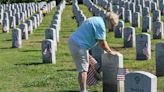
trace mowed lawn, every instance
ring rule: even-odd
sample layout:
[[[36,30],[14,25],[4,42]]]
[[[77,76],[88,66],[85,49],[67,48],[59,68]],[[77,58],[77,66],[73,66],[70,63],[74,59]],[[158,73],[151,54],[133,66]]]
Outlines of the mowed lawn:
[[[23,44],[22,48],[16,49],[18,48],[11,48],[12,42],[11,33],[13,32],[7,33],[2,33],[1,29],[0,31],[0,92],[59,92],[78,91],[79,89],[78,83],[77,80],[77,74],[75,66],[71,56],[70,55],[67,45],[67,41],[69,36],[77,27],[76,21],[72,18],[73,14],[72,13],[72,8],[69,4],[63,12],[62,16],[60,36],[60,41],[58,44],[58,49],[56,53],[56,60],[57,58],[56,64],[42,64],[41,47],[41,43],[45,38],[45,29],[46,29],[50,26],[52,19],[52,18],[55,13],[56,9],[54,9],[48,14],[44,17],[42,24],[38,28],[34,30],[34,34],[29,35],[29,40],[23,40]],[[109,46],[123,54],[124,58],[124,66],[126,67],[131,71],[138,70],[142,70],[150,72],[154,74],[155,74],[155,44],[161,41],[163,40],[153,40],[152,38],[152,59],[147,61],[136,61],[135,52],[135,48],[129,48],[127,49],[123,48],[123,41],[122,39],[114,38],[114,33],[112,32],[107,32],[107,38],[109,45]],[[158,80],[158,92],[164,92],[164,77],[159,77]],[[102,90],[102,82],[100,82],[97,86],[89,87],[90,92],[95,91],[101,92]],[[80,5],[80,9],[82,9],[87,17],[91,17],[91,13],[88,11],[86,6]],[[137,29],[135,34],[137,34],[141,33],[141,29]],[[131,25],[128,23],[126,23],[126,26]],[[164,22],[164,18],[163,16],[163,20]]]

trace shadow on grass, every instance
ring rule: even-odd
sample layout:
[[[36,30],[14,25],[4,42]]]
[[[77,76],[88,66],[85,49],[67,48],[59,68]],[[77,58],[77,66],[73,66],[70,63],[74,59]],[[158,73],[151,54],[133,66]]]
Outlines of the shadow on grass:
[[[30,43],[42,43],[42,41],[30,41]]]
[[[78,91],[68,90],[70,91],[59,91],[62,92],[80,92]]]
[[[12,49],[12,47],[3,47],[1,48],[0,49]]]
[[[118,51],[118,50],[125,49],[125,47],[123,46],[117,47],[119,46],[115,47],[111,46],[111,48]]]
[[[12,41],[12,39],[8,39],[6,40],[1,40],[4,41]]]
[[[21,52],[31,52],[40,51],[42,50],[24,50]]]
[[[61,69],[56,71],[59,71],[57,72],[64,71],[68,71],[66,72],[72,71],[76,71],[76,69]],[[72,92],[72,91],[71,90],[71,92]]]
[[[21,63],[19,64],[15,64],[13,65],[20,66],[18,65],[22,66],[21,65],[25,66],[36,65],[40,65],[44,63]]]
[[[63,90],[65,91],[58,91],[61,92],[79,92],[79,91],[67,90],[69,91]],[[99,92],[97,91],[91,91],[94,92]],[[89,92],[90,92],[90,91],[89,90]]]

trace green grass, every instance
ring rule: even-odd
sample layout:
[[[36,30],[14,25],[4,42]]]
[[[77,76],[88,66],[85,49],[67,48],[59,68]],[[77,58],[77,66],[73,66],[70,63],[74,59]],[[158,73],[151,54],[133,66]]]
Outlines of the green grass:
[[[56,9],[53,9],[50,13],[45,16],[42,23],[39,28],[34,30],[34,34],[33,34],[29,36],[29,40],[23,40],[23,44],[22,48],[17,49],[15,48],[11,48],[12,39],[11,38],[11,32],[9,33],[4,33],[0,32],[0,92],[55,92],[74,91],[78,91],[79,89],[78,83],[77,80],[77,74],[74,63],[71,56],[70,55],[67,45],[67,41],[69,36],[77,27],[76,21],[71,18],[73,16],[72,11],[72,7],[68,5],[64,11],[63,10],[61,25],[60,37],[60,41],[58,44],[58,50],[56,53],[57,64],[42,64],[41,53],[41,41],[45,38],[44,34],[45,28],[46,30],[49,26]],[[133,48],[127,48],[129,49],[122,48],[123,46],[123,40],[114,38],[114,33],[112,32],[108,32],[107,35],[107,40],[109,44],[109,46],[118,51],[124,55],[124,66],[130,69],[130,71],[137,70],[142,70],[150,72],[154,74],[155,74],[155,48],[154,48],[156,43],[161,41],[163,40],[152,40],[152,59],[147,62],[137,61],[135,58],[135,49]],[[158,80],[158,92],[163,92],[164,86],[164,77],[159,77]],[[89,87],[90,92],[91,91],[96,91],[101,92],[102,90],[102,82],[100,82],[97,86]],[[86,6],[80,5],[80,9],[82,9],[87,17],[91,17],[91,13],[88,11]],[[141,33],[141,29],[137,29],[135,33]],[[164,21],[164,19],[162,16],[162,20]],[[129,26],[128,22],[126,25]]]

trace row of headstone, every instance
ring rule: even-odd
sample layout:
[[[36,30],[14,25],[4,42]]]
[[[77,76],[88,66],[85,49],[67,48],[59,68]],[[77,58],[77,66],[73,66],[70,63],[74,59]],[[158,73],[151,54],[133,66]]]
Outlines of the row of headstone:
[[[121,80],[116,80],[119,79],[123,79],[122,76],[123,75],[118,75],[119,69],[120,68],[124,65],[122,64],[121,63],[122,59],[120,58],[122,57],[121,55],[113,56],[110,57],[110,56],[104,54],[102,57],[102,61],[103,75],[103,92],[110,92],[108,91],[115,92],[157,92],[157,77],[150,73],[142,71],[137,71],[127,74],[125,80],[125,85],[124,87],[124,82]],[[138,34],[140,35],[135,36],[135,29],[133,28],[134,27],[140,27],[140,13],[137,12],[142,12],[140,7],[139,6],[139,11],[135,12],[131,15],[132,20],[129,19],[128,21],[132,23],[132,25],[133,27],[126,28],[125,29],[130,30],[132,31],[126,31],[123,36],[127,35],[124,40],[126,39],[127,41],[127,43],[124,42],[124,46],[131,47],[136,46],[136,59],[139,60],[144,60],[151,59],[151,44],[150,35],[146,33]],[[163,60],[161,57],[164,57],[163,50],[162,51],[164,43],[159,43],[158,45],[157,43],[156,49],[158,49],[156,52],[156,63],[157,61],[156,68],[156,75],[159,76],[164,76],[164,72],[162,66],[164,65]],[[160,14],[158,10],[155,8],[152,9],[153,13],[153,20],[152,22],[154,22],[153,29],[153,34],[156,35],[157,33],[160,38],[162,34],[163,36],[163,24],[164,23],[160,22]],[[142,29],[143,33],[144,31],[148,32],[151,31],[151,22],[151,18],[149,18],[149,14],[147,13],[143,16],[142,20],[144,25],[142,25]],[[122,38],[123,34],[122,34],[124,31],[124,22],[122,21],[120,21],[118,25],[116,25],[120,27],[115,27],[115,30],[118,30],[118,32],[115,32],[115,36]],[[102,52],[96,47],[95,50],[92,51],[99,51],[95,54]],[[93,1],[96,5],[98,3],[97,0],[93,0]],[[125,15],[125,13],[122,13],[122,15]],[[123,7],[121,10],[124,11]],[[140,0],[141,2],[145,0]],[[117,3],[117,0],[113,0],[116,1]],[[101,6],[105,6],[105,3],[104,5]],[[121,17],[125,18],[124,16]],[[154,35],[153,37],[155,39]],[[128,16],[130,15],[129,13]],[[103,54],[98,54],[101,55]],[[104,0],[100,0],[102,1]],[[146,23],[146,27],[145,25]]]
[[[157,77],[154,75],[148,72],[142,71],[127,72],[127,69],[124,68],[123,63],[123,55],[119,53],[118,53],[115,55],[113,55],[109,53],[106,53],[102,55],[102,61],[103,79],[103,92],[157,92]]]
[[[129,9],[124,9],[128,6],[125,5],[125,8],[120,6],[112,6],[112,3],[110,2],[108,2],[108,8],[110,8],[105,10],[109,11],[113,11],[121,16],[119,17],[122,18],[125,22],[129,22],[132,23],[133,28],[134,27],[140,27],[141,25],[140,20],[140,16],[142,16],[140,12],[143,12],[142,23],[146,25],[142,25],[142,28],[144,32],[152,30],[151,29],[151,20],[150,18],[152,17],[149,17],[149,12],[147,11],[149,11],[147,7],[142,9],[144,10],[143,11],[141,10],[134,12],[132,12],[133,8],[132,11],[129,7]],[[89,8],[90,10],[95,11],[93,10],[97,11],[101,9],[95,5],[90,1],[83,0],[84,4],[88,6],[89,7],[93,6],[92,7],[94,8]],[[153,23],[160,20],[161,17],[160,12],[159,10],[154,10],[153,13]],[[106,5],[107,3],[105,4],[106,1],[100,0],[95,0],[92,2],[98,3],[101,7],[102,5],[102,7]],[[100,13],[96,12],[92,12],[94,16],[95,13],[96,16]],[[137,10],[138,10],[137,6],[136,9]]]
[[[140,27],[140,13],[136,12],[135,11],[132,15],[131,12],[131,10],[127,10],[127,12],[122,13],[127,17],[123,17],[126,19],[124,20],[132,23],[132,26],[134,27],[128,27],[124,28],[124,21],[120,21],[116,27],[114,27],[115,37],[118,38],[123,38],[124,36],[124,46],[125,48],[132,47],[136,47],[136,59],[139,60],[146,60],[151,59],[151,39],[149,34],[147,34],[143,33],[136,36],[135,35],[135,28],[132,28],[135,27]],[[160,19],[160,14],[158,10],[154,10],[153,13],[153,32],[153,39],[162,39],[163,37],[164,32],[163,27],[163,22],[159,21]],[[142,22],[145,25],[142,25],[142,32],[150,32],[151,30],[151,19],[148,13],[146,13],[144,17],[143,15]],[[99,46],[95,46],[95,47],[90,50],[92,51],[90,51],[93,57],[101,64],[101,58],[99,56],[103,54],[104,52]],[[88,6],[93,4],[91,3],[93,2],[89,2],[92,4],[86,3],[90,1],[83,0],[84,4]],[[101,3],[98,3],[102,1],[93,0],[94,4]],[[145,9],[147,9],[146,7]]]
[[[25,10],[22,12],[19,11],[15,13],[13,13],[13,15],[7,12],[7,11],[3,13],[3,17],[1,17],[2,19],[2,32],[9,32],[10,28],[16,28],[16,25],[18,25],[22,22],[25,22],[26,19],[30,17],[33,13],[35,13],[32,8],[27,8],[27,10]],[[42,4],[41,2],[40,4]],[[3,10],[2,8],[1,10]]]
[[[136,59],[139,60],[144,60],[151,59],[151,39],[150,34],[144,33],[140,34],[136,36],[135,35],[135,28],[133,27],[125,27],[124,29],[124,22],[122,21],[120,21],[118,25],[115,28],[115,37],[120,38],[124,38],[124,47],[127,48],[132,47],[136,47]],[[158,39],[163,37],[163,32],[162,28],[160,27],[154,27],[153,38],[154,38]],[[155,22],[156,24],[153,25],[155,25],[158,23],[161,23],[159,22]],[[164,24],[158,24],[162,26]],[[155,29],[157,28],[161,28],[162,29]],[[157,34],[158,32],[158,36]]]
[[[28,40],[28,34],[32,34],[34,29],[38,28],[42,22],[43,18],[43,15],[41,10],[39,10],[36,12],[37,13],[32,16],[27,20],[19,25],[20,30],[21,28],[22,34],[22,39]]]
[[[106,11],[96,6],[98,5],[94,4],[91,0],[83,0],[83,4],[87,6],[89,11],[91,12],[93,16],[99,16],[104,17],[106,15]]]
[[[153,33],[153,39],[159,39],[163,38],[163,32],[164,34],[163,26],[163,22],[160,21],[160,18],[163,11],[161,11],[157,10],[156,4],[152,3],[151,7],[152,15],[152,20],[149,14],[150,13],[149,10],[151,8],[143,8],[143,10],[144,11],[141,11],[142,8],[139,8],[139,11],[135,12],[131,14],[132,13],[125,14],[124,12],[122,15],[128,16],[130,15],[130,17],[127,17],[127,21],[132,23],[132,27],[128,27],[124,28],[124,21],[120,21],[114,30],[115,30],[115,37],[121,38],[124,37],[124,47],[135,47],[136,45],[136,59],[139,60],[144,60],[151,59],[151,39],[150,34],[144,33],[139,34],[135,36],[135,29],[133,27],[138,27],[140,27],[140,16],[142,16],[142,23],[145,25],[142,25],[142,32],[150,32],[151,30],[151,23],[153,23],[153,29],[152,27]],[[120,86],[119,81],[113,81],[117,79],[118,79],[118,75],[116,79],[116,75],[114,71],[118,71],[118,69],[113,69],[113,67],[117,67],[119,66],[116,66],[120,64],[116,64],[112,63],[111,61],[115,62],[116,63],[115,61],[120,60],[121,56],[118,58],[119,54],[117,57],[116,55],[114,60],[114,56],[112,57],[109,56],[105,57],[105,58],[109,58],[110,61],[107,63],[111,63],[109,64],[103,62],[107,61],[103,56],[102,62],[103,68],[103,92],[109,92],[107,91],[118,92],[133,92],[131,91],[138,92],[157,92],[157,77],[150,73],[142,71],[137,71],[130,73],[126,75],[125,84],[125,88]],[[164,76],[164,70],[162,67],[164,64],[162,61],[163,61],[164,53],[164,48],[163,50],[164,45],[162,41],[161,43],[156,44],[156,75],[159,76]],[[101,4],[97,1],[102,1],[103,3],[103,0],[93,0],[94,3],[97,4],[99,3],[100,6],[106,6],[102,4],[101,2]],[[141,1],[142,3],[144,0],[129,0],[132,1],[137,1],[136,3]],[[159,4],[164,4],[164,1],[162,0],[158,1],[162,3]],[[112,0],[115,1],[116,5],[118,0]],[[144,7],[144,4],[143,2],[142,6],[143,7]],[[147,4],[150,1],[146,1]],[[131,10],[126,11],[129,12],[131,12]],[[126,17],[122,16],[124,20],[124,18]],[[108,70],[113,70],[109,72]],[[112,72],[112,74],[108,74],[111,72]],[[110,77],[106,75],[111,75]],[[124,8],[121,10],[124,11]],[[141,12],[143,12],[143,15],[140,14],[142,14]],[[112,76],[115,74],[115,77]],[[115,9],[115,8],[113,9],[114,11]],[[131,19],[128,18],[132,17],[131,18]],[[119,78],[121,78],[120,75]],[[158,2],[157,0],[155,1]],[[116,7],[117,10],[117,5]],[[127,31],[130,30],[132,31]],[[123,0],[125,1],[127,0]],[[110,79],[110,83],[109,81]]]
[[[3,7],[5,6],[9,5],[8,4],[0,5],[1,16],[0,19],[2,20],[8,18],[8,20],[10,16],[16,16],[16,13],[18,17],[19,16],[21,20],[24,16],[26,18],[31,16],[33,13],[37,12],[40,8],[38,7],[42,7],[45,3],[46,5],[46,2],[41,2],[39,3],[30,3],[16,4],[10,4],[11,5],[5,8]],[[5,12],[7,14],[6,18],[4,18],[5,16]]]
[[[151,39],[150,34],[146,33],[142,33],[136,36],[135,35],[135,28],[133,27],[124,27],[124,22],[122,21],[120,21],[116,27],[114,29],[114,33],[116,38],[124,38],[124,47],[127,48],[132,47],[136,47],[136,59],[139,60],[144,60],[151,59]]]
[[[136,45],[136,59],[139,60],[146,60],[151,59],[151,39],[149,34],[145,33],[140,34],[136,36],[135,35],[135,30],[133,27],[125,28],[124,30],[124,21],[120,21],[118,25],[117,26],[119,27],[115,27],[115,37],[122,38],[124,34],[124,47],[135,47]],[[127,15],[125,11],[124,13],[124,8],[121,7],[120,11],[123,11],[122,16],[123,14],[122,19],[124,19],[125,21],[125,17],[126,15],[126,20],[130,22],[132,23],[132,26],[136,27],[140,27],[140,16],[142,16],[142,23],[145,25],[142,25],[142,32],[150,32],[151,30],[151,21],[153,24],[153,39],[159,39],[163,38],[163,31],[164,33],[163,26],[163,22],[160,21],[160,11],[156,9],[157,8],[152,9],[153,13],[152,21],[151,18],[149,14],[149,10],[147,7],[142,10],[141,10],[142,8],[139,8],[139,11],[135,12],[132,14],[131,15],[131,10],[127,10]],[[142,86],[145,85],[144,82],[139,82],[141,78],[139,77],[137,77],[138,79],[133,80],[135,85],[133,86],[128,86],[131,85],[132,80],[128,81],[126,81],[126,85],[125,92],[139,91],[142,92],[156,92],[157,90],[156,83],[156,76],[153,75],[149,73],[141,71],[142,72],[138,71],[140,72],[137,72],[137,75],[147,76],[149,77],[150,80],[151,78],[154,85],[154,86],[149,85],[149,87]],[[163,60],[161,57],[164,57],[163,50],[163,43],[160,43],[156,45],[156,75],[159,76],[164,76],[164,72],[162,66],[164,65]],[[108,87],[105,86],[105,83],[103,83],[103,90],[109,90],[113,92],[114,92],[114,89],[111,89]],[[96,54],[100,53],[101,51],[100,52],[97,45],[96,47],[93,51],[98,51]],[[110,84],[110,86],[116,82],[110,81],[108,85]],[[133,75],[129,74],[128,76],[132,76],[134,77],[136,76],[135,74]],[[116,91],[116,83],[115,86],[110,87],[115,89]],[[97,4],[97,0],[93,0],[94,3]],[[104,78],[104,82],[107,82],[107,79]],[[111,10],[113,9],[109,7],[110,11]],[[143,17],[141,14],[142,11],[143,13]],[[105,73],[108,70],[104,70]],[[138,84],[140,84],[139,86],[135,86]],[[103,65],[107,65],[106,63]],[[126,78],[126,80],[128,79],[130,78]],[[103,92],[107,92],[109,91],[105,91]],[[98,55],[102,55],[102,52],[101,54]],[[96,60],[99,61],[99,59]],[[132,31],[127,31],[130,30]],[[119,12],[118,10],[117,12]],[[92,50],[91,52],[92,54]],[[102,63],[101,61],[100,63]],[[109,73],[108,71],[107,73]],[[151,75],[149,76],[147,75]],[[112,78],[111,80],[113,80]],[[155,81],[153,81],[154,79]],[[118,83],[120,83],[119,81]],[[117,7],[116,8],[117,10]],[[116,13],[116,10],[115,11]],[[118,88],[117,89],[118,91]]]
[[[76,21],[79,27],[83,22],[84,21],[86,20],[86,17],[83,12],[83,11],[79,9],[78,2],[77,0],[73,0],[72,7],[72,11],[76,20]]]
[[[145,42],[144,41],[144,45],[140,46],[141,45],[136,44],[135,31],[136,30],[132,27],[129,27],[124,29],[124,22],[122,21],[120,21],[118,25],[117,26],[116,28],[115,26],[115,36],[118,37],[122,38],[123,36],[123,32],[124,34],[124,47],[128,48],[129,47],[136,47],[134,46],[138,47],[136,48],[137,50],[135,51],[138,51],[138,49],[141,49],[141,52],[137,52],[136,57],[136,59],[140,60],[144,60],[152,58],[151,57],[151,48],[146,46],[148,45],[147,44],[149,45],[147,46],[150,46],[150,41],[147,39],[145,40],[149,42],[149,43]],[[91,54],[101,65],[101,60],[100,56],[104,53],[104,49],[103,51],[98,45],[94,47],[91,50]],[[134,16],[133,20],[135,21],[140,20],[139,18],[139,14],[137,13],[135,13]],[[139,26],[139,24],[135,22],[133,23],[132,24],[132,25],[137,26]],[[139,43],[138,41],[137,39],[137,43]],[[139,38],[138,36],[137,38]],[[150,37],[149,38],[150,40]]]
[[[161,14],[163,14],[164,2],[164,0],[112,0],[110,1],[107,3],[105,3],[109,5],[114,3],[116,7],[121,7],[119,8],[124,7],[126,11],[127,10],[131,10],[133,12],[138,12],[142,13],[141,10],[142,12],[143,8],[149,8],[147,9],[151,11],[149,12],[153,12],[153,11],[158,9],[158,6],[161,11]],[[102,0],[98,0],[99,3],[98,4],[103,7],[104,6],[106,5],[101,3],[104,1]]]
[[[150,34],[144,33],[137,35],[135,35],[135,28],[133,27],[124,27],[124,25],[123,21],[120,21],[117,27],[115,27],[115,37],[120,38],[124,38],[124,47],[127,48],[136,47],[136,59],[139,60],[144,60],[151,59],[151,41]]]
[[[109,1],[107,0],[97,0],[97,4],[101,6],[103,8],[107,10],[107,9],[111,7],[109,4]]]
[[[135,4],[137,5],[135,10],[136,10],[137,16],[142,16],[142,32],[151,32],[151,29],[153,32],[153,39],[161,39],[164,37],[163,35],[164,31],[164,27],[163,22],[159,21],[161,20],[161,13],[163,16],[164,12],[164,0],[152,0],[157,3],[153,3],[151,0],[152,3],[150,3],[150,1],[138,0],[131,0],[129,1],[136,2]],[[136,59],[139,60],[144,60],[151,59],[151,40],[150,35],[146,33],[143,33],[136,36],[136,42],[135,41],[133,42],[137,44],[132,46],[136,46]],[[164,70],[162,66],[164,65],[163,61],[164,53],[164,46],[163,42],[159,42],[161,43],[156,44],[156,50],[155,48],[156,54],[156,75],[159,76],[164,76]],[[122,38],[122,34],[124,31],[124,21],[120,21],[116,28],[115,29],[115,37],[117,37]],[[128,85],[129,87],[130,88],[125,90],[129,90],[125,92],[139,91],[144,92],[144,87],[140,87],[142,86],[136,88],[136,85],[135,85],[132,87]],[[140,24],[139,19],[139,17],[137,17],[135,18],[134,12],[132,15],[132,26],[136,27],[140,27],[133,24]],[[130,5],[125,4],[125,6],[122,4],[121,6],[121,2],[123,2],[127,0],[122,1],[123,0],[118,0],[121,1],[119,6],[120,6],[120,10],[125,10],[122,6],[126,7],[127,10],[129,6]],[[156,92],[157,91],[152,89],[151,91],[149,89],[148,92],[154,91]],[[136,81],[136,83],[137,85],[139,80],[140,79],[134,81]],[[152,12],[152,17],[151,19],[150,12]],[[132,80],[128,82],[131,85]],[[137,2],[141,4],[139,6],[137,3]],[[159,9],[158,11],[157,8],[159,6],[160,11]],[[117,0],[113,0],[113,2],[116,1],[117,3]],[[135,36],[133,36],[132,39],[135,38]],[[126,18],[123,16],[122,16],[123,17],[122,19]],[[157,4],[160,4],[158,6],[157,5]],[[130,38],[130,37],[131,36],[127,37]],[[129,11],[131,11],[130,9]],[[133,29],[132,27],[131,29]],[[140,73],[142,73],[141,71]],[[152,25],[152,28],[151,27]],[[125,36],[125,33],[124,34]]]
[[[27,8],[32,7],[34,6],[35,10],[37,11],[39,8],[41,8],[46,2],[39,2],[39,3],[34,3],[34,2],[33,3],[12,3],[12,4],[0,4],[1,8],[4,10],[14,10],[15,8],[16,10],[18,9],[19,11],[23,11],[26,10]],[[18,8],[19,8],[19,9]]]
[[[56,1],[52,1],[49,3],[47,3],[47,8],[49,13],[55,6],[56,8]]]
[[[57,6],[57,10],[54,15],[52,20],[51,25],[48,29],[45,30],[45,40],[42,41],[42,62],[45,63],[49,63],[56,64],[56,56],[57,46],[57,42],[59,42],[59,35],[61,23],[61,16],[63,11],[65,7],[66,2],[64,1],[66,0],[61,1],[61,3]]]
[[[163,69],[164,63],[164,42],[159,42],[161,43],[157,43],[155,48],[156,56],[156,75],[159,76],[164,76],[164,67]]]
[[[136,0],[137,1],[133,0],[129,1],[125,0],[116,0],[108,1],[108,2],[105,0],[93,0],[93,2],[95,2],[101,6],[106,10],[108,11],[112,11],[121,16],[119,17],[125,21],[125,22],[129,22],[132,23],[133,28],[134,27],[140,27],[141,23],[140,25],[140,16],[149,16],[151,11],[152,11],[153,16],[152,17],[152,23],[154,23],[156,21],[160,21],[162,12],[164,11],[159,8],[160,10],[157,9],[158,6],[156,4],[159,2],[157,0],[152,2],[152,1]],[[164,3],[164,0],[159,0],[160,4],[159,6],[164,6],[163,1]],[[117,4],[113,6],[112,7],[112,3]],[[103,7],[107,5],[107,6],[109,7],[105,8]],[[150,8],[151,6],[151,10]]]
[[[12,30],[12,47],[15,48],[21,48],[22,46],[22,39],[28,40],[29,36],[29,34],[32,34],[34,29],[36,29],[40,24],[41,22],[42,24],[43,16],[41,9],[40,11],[39,9],[36,13],[23,23],[22,22],[19,26],[19,28],[14,27]],[[15,22],[13,21],[13,23],[17,23]],[[52,3],[51,1],[50,3]]]
[[[56,5],[56,1],[52,1],[48,3],[46,3],[44,4],[42,8],[41,6],[41,10],[45,12],[43,13],[49,13]]]
[[[146,24],[147,25],[142,25],[142,29],[145,30],[149,30],[150,32],[151,28],[151,23],[153,23],[157,21],[160,21],[161,19],[161,15],[159,11],[160,10],[156,10],[154,11],[153,11],[152,15],[153,15],[151,20],[151,16],[148,14],[143,15],[142,18],[142,24]],[[131,10],[126,10],[125,12],[124,10],[122,17],[125,22],[128,22],[132,23],[133,28],[134,27],[138,27],[139,28],[141,26],[140,19],[141,16],[140,13],[136,12],[132,13]]]

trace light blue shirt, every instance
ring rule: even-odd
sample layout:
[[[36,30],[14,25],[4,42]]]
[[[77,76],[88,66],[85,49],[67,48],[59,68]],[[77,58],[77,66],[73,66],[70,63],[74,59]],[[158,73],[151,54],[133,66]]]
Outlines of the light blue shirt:
[[[89,18],[81,24],[81,25],[71,36],[72,40],[81,48],[89,49],[93,47],[97,42],[97,40],[105,40],[106,38],[106,30],[104,21],[102,17],[93,17]]]

